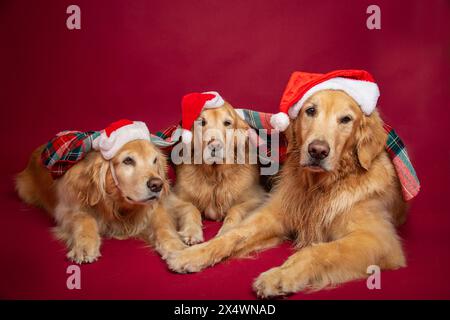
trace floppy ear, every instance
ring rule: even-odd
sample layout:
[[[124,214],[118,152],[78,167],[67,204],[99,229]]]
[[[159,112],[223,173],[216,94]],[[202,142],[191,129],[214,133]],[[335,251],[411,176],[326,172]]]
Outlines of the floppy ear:
[[[250,129],[250,127],[247,122],[243,119],[241,117],[231,105],[227,105],[227,107],[230,111],[233,116],[235,123],[235,125],[236,129],[245,131],[249,129]]]
[[[299,117],[290,122],[289,125],[285,131],[281,134],[284,134],[287,141],[287,153],[291,153],[294,150],[299,150],[301,143],[301,141],[297,141],[297,133],[296,135],[297,130],[300,130],[300,122],[301,124]]]
[[[233,118],[234,126],[235,128],[234,137],[231,141],[227,141],[227,143],[231,144],[232,142],[234,145],[236,149],[237,147],[238,135],[236,134],[243,134],[244,137],[245,135],[245,141],[246,145],[248,144],[249,140],[248,131],[250,128],[249,124],[242,118],[230,104],[226,102],[225,106],[231,114]]]
[[[160,178],[162,179],[163,183],[163,188],[162,193],[166,195],[169,193],[170,189],[170,185],[168,177],[168,169],[169,169],[168,165],[167,158],[163,153],[159,151],[159,156],[158,154],[159,159],[157,163],[158,167],[157,171]]]
[[[158,152],[159,161],[158,162],[158,168],[157,170],[159,175],[161,179],[166,180],[168,175],[168,167],[167,158],[162,152]]]
[[[91,167],[88,171],[89,177],[88,181],[89,181],[87,197],[87,201],[90,206],[94,206],[104,197],[105,193],[106,175],[108,170],[109,164],[108,162],[98,157],[94,162]]]
[[[373,160],[384,150],[387,138],[387,134],[383,127],[383,123],[377,111],[376,111],[369,116],[364,115],[356,132],[356,151],[359,163],[365,170],[369,170]]]

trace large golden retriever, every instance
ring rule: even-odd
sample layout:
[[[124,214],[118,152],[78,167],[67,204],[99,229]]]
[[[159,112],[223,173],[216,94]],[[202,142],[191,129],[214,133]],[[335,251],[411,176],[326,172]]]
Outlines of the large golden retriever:
[[[245,138],[246,132],[249,127],[247,123],[241,119],[229,102],[225,102],[222,107],[202,110],[198,121],[199,125],[195,126],[191,129],[194,140],[192,146],[192,157],[194,157],[194,146],[200,147],[203,155],[202,163],[196,165],[193,161],[189,164],[184,163],[176,166],[176,183],[174,187],[174,197],[170,200],[171,211],[178,216],[180,235],[186,244],[192,245],[203,241],[202,220],[202,211],[209,220],[223,221],[223,225],[218,234],[222,234],[234,227],[247,215],[262,203],[265,193],[259,182],[259,169],[258,164],[250,164],[247,156],[242,163],[237,162],[238,135],[244,136],[244,149],[249,140]],[[232,163],[226,162],[227,152],[233,148],[233,155]],[[232,135],[227,136],[226,131],[231,129]]]
[[[255,280],[253,287],[259,297],[272,297],[304,290],[314,290],[367,276],[367,266],[377,265],[381,268],[393,269],[405,266],[405,259],[400,240],[394,227],[405,220],[405,204],[402,198],[400,185],[392,164],[384,148],[386,137],[378,111],[369,116],[364,115],[354,100],[343,91],[325,90],[316,93],[305,102],[298,117],[291,122],[287,132],[288,145],[288,155],[279,180],[268,202],[245,220],[237,227],[224,234],[205,243],[194,246],[170,255],[168,261],[170,268],[178,272],[197,272],[226,258],[273,246],[288,237],[295,240],[297,251],[280,266],[264,272]]]
[[[53,180],[48,170],[41,163],[40,156],[43,146],[34,151],[26,169],[17,176],[16,187],[21,198],[27,203],[42,207],[52,215],[56,221],[55,235],[66,243],[69,252],[66,257],[77,263],[92,263],[100,257],[101,236],[123,239],[131,237],[141,238],[153,245],[164,258],[173,250],[179,250],[185,247],[177,233],[175,225],[162,204],[169,190],[166,174],[167,167],[165,156],[148,140],[135,140],[125,144],[111,160],[107,162],[98,151],[89,152],[86,157],[67,171],[60,179]],[[117,179],[120,183],[120,191],[116,185],[111,173],[110,164],[114,167]]]

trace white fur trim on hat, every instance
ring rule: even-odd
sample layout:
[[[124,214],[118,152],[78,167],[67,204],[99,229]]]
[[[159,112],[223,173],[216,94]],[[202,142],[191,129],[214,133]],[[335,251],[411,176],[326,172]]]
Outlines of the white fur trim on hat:
[[[285,131],[289,125],[290,120],[287,114],[283,112],[279,112],[279,113],[272,115],[270,119],[270,123],[273,128],[280,131]]]
[[[93,142],[93,149],[100,151],[102,155],[105,160],[109,160],[114,157],[121,148],[127,143],[136,140],[146,140],[150,141],[150,134],[148,129],[145,123],[138,121],[134,121],[133,124],[126,125],[117,129],[111,133],[109,137],[107,136],[105,131],[103,130],[100,135]]]
[[[306,100],[319,91],[328,89],[335,90],[341,90],[345,92],[357,102],[365,115],[370,115],[376,107],[378,98],[380,94],[379,89],[376,83],[367,81],[338,77],[336,77],[318,84],[307,91],[298,102],[293,105],[289,110],[289,115],[292,119],[296,118],[302,106]]]
[[[188,130],[184,129],[183,130],[181,136],[182,143],[186,144],[190,144],[192,141],[192,132]]]
[[[203,94],[211,94],[215,95],[215,97],[205,102],[204,107],[205,108],[209,109],[213,108],[217,108],[223,106],[225,102],[218,92],[214,91],[210,91],[206,92],[203,92]]]

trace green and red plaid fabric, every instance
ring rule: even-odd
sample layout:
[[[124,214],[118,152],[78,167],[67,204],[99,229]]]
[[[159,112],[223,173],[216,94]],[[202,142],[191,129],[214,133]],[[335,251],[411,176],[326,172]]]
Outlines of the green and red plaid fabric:
[[[101,134],[99,131],[80,132],[78,131],[66,131],[60,133],[48,143],[41,156],[42,162],[50,171],[54,179],[61,177],[73,165],[85,157],[88,152],[92,150],[92,141]],[[249,132],[249,138],[259,149],[259,157],[263,164],[269,161],[278,161],[282,164],[286,156],[287,142],[282,134],[280,136],[279,146],[278,150],[271,150],[271,135],[272,129],[270,123],[270,118],[273,114],[260,112],[247,109],[237,109],[238,114],[244,119],[253,130]],[[402,187],[402,191],[405,201],[409,201],[417,195],[420,189],[420,183],[416,173],[408,156],[404,143],[396,133],[390,126],[386,125],[384,127],[388,134],[388,138],[386,142],[386,149],[392,161]],[[152,142],[166,152],[169,152],[172,147],[179,142],[182,131],[180,125],[172,125],[166,129],[150,135]],[[265,129],[267,134],[261,135],[259,131]]]
[[[394,167],[401,183],[403,196],[406,201],[408,201],[415,197],[420,191],[420,184],[419,180],[410,160],[405,146],[403,142],[391,126],[385,124],[384,127],[388,135],[386,143],[386,149],[394,165]]]
[[[164,130],[156,132],[156,134],[151,134],[151,139],[153,143],[159,147],[164,150],[170,150],[173,146],[179,142],[181,137],[182,131],[181,125],[179,124],[177,125],[173,125],[169,127]]]
[[[100,131],[90,131],[86,132],[74,131],[64,131],[59,133],[51,140],[47,144],[41,154],[41,159],[44,166],[48,168],[54,180],[55,179],[60,177],[75,164],[84,158],[88,152],[90,152],[92,148],[92,141],[100,135]]]

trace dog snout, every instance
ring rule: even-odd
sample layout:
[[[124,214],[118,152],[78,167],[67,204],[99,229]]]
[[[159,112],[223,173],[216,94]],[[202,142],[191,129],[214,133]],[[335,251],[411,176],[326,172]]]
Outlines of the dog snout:
[[[213,151],[220,151],[222,148],[223,147],[221,142],[220,141],[216,139],[213,139],[208,142],[208,148]]]
[[[309,144],[308,147],[308,152],[311,157],[312,158],[318,160],[322,160],[329,156],[330,148],[327,142],[320,140],[315,140]]]
[[[157,178],[152,178],[147,181],[147,186],[151,192],[157,193],[161,191],[163,186],[163,182],[161,179]]]
[[[223,146],[222,142],[216,139],[213,139],[208,142],[208,148],[210,151],[211,156],[214,157],[217,155],[215,154],[220,154],[221,150],[222,150]]]

